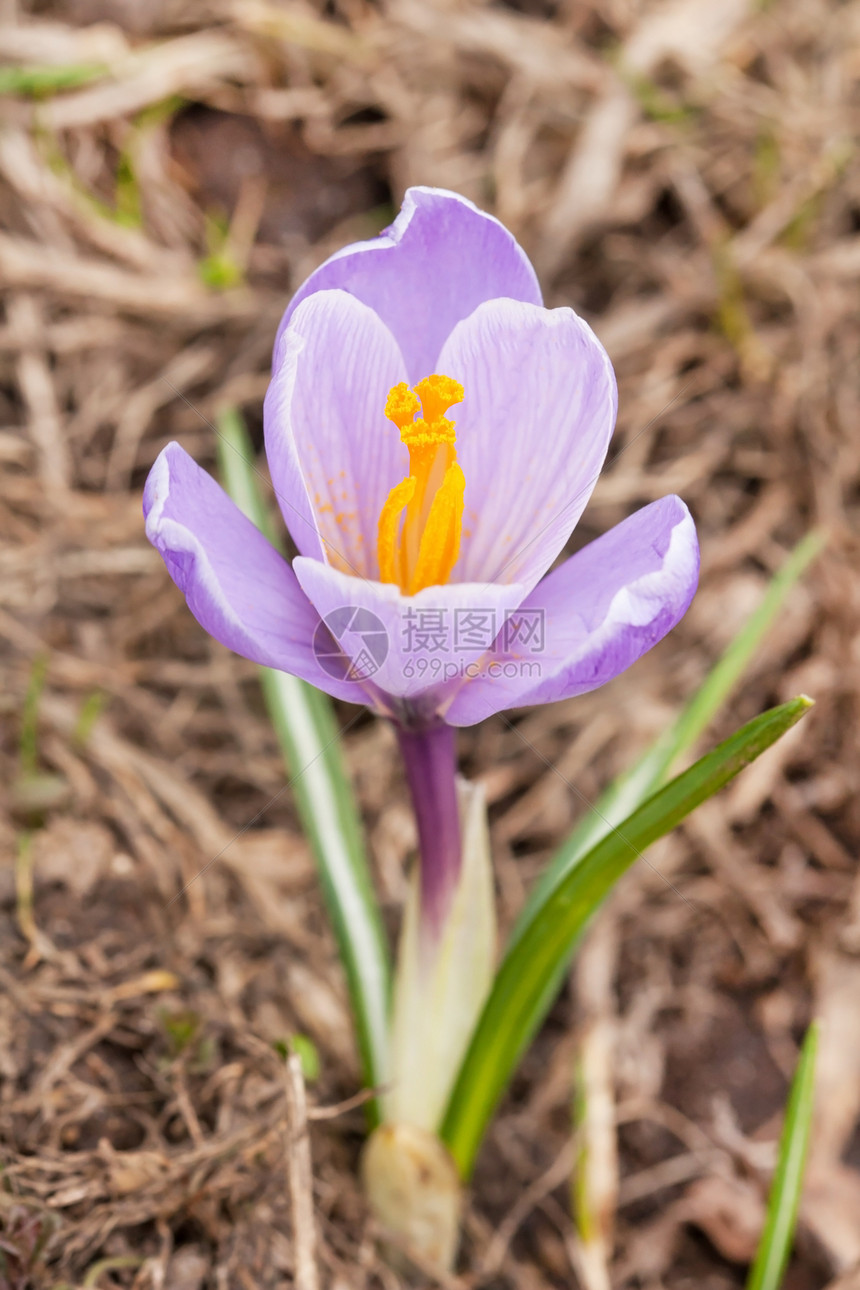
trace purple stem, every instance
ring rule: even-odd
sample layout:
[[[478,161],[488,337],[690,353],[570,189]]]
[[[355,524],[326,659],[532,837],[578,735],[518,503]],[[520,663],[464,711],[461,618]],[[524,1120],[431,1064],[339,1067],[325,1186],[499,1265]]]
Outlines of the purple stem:
[[[419,841],[422,930],[435,939],[441,931],[460,871],[461,855],[460,823],[455,779],[456,769],[456,735],[453,727],[442,724],[421,730],[411,730],[398,726],[398,734],[417,821]]]

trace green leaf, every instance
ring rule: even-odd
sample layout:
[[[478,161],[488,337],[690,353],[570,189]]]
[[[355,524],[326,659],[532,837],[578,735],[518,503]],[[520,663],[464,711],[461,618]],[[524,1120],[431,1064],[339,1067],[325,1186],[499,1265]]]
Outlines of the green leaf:
[[[101,690],[95,690],[88,693],[82,701],[72,735],[73,742],[79,747],[85,747],[95,724],[105,707],[108,699],[107,695]]]
[[[657,740],[633,768],[616,779],[564,842],[534,887],[512,931],[510,945],[517,941],[548,894],[589,849],[614,828],[665,781],[673,765],[690,750],[713,719],[742,677],[790,592],[811,562],[822,551],[827,539],[822,530],[813,530],[800,541],[772,580],[760,604],[748,619],[674,723]]]
[[[19,94],[37,97],[43,97],[89,83],[110,73],[110,68],[103,64],[95,63],[84,63],[55,66],[11,66],[0,69],[0,94]]]
[[[130,140],[121,150],[117,160],[116,170],[114,219],[124,227],[139,228],[143,226],[143,214],[141,190],[137,174],[136,155],[137,131],[132,131]]]
[[[544,1018],[555,996],[560,967],[564,965],[585,925],[615,883],[650,844],[669,832],[700,804],[710,798],[772,744],[802,717],[812,703],[803,695],[754,719],[651,797],[585,855],[545,897],[506,954],[464,1060],[440,1131],[463,1176],[468,1177],[488,1122],[522,1054]]]
[[[216,212],[205,215],[208,254],[198,262],[197,269],[200,280],[209,288],[219,291],[232,289],[243,282],[245,275],[244,268],[237,259],[230,238],[230,224],[225,218]]]
[[[319,1078],[321,1070],[321,1061],[318,1048],[310,1037],[301,1033],[294,1033],[289,1038],[284,1056],[286,1059],[286,1052],[290,1051],[298,1055],[301,1065],[303,1077],[307,1083],[313,1083]]]
[[[771,1189],[763,1235],[747,1283],[747,1290],[779,1290],[790,1254],[801,1193],[814,1104],[814,1084],[818,1039],[818,1023],[812,1023],[807,1032],[791,1087],[776,1169]]]
[[[299,815],[312,847],[346,975],[366,1082],[372,1088],[382,1084],[386,1067],[390,973],[389,952],[365,854],[359,817],[342,758],[338,727],[329,698],[294,676],[260,667],[261,683],[269,714],[283,750]],[[242,419],[234,408],[222,410],[217,417],[219,462],[227,490],[240,508],[271,541],[273,531],[259,491],[253,453]],[[378,1123],[379,1112],[375,1099],[367,1104],[372,1125]]]
[[[198,276],[205,286],[217,291],[226,291],[241,284],[244,278],[244,273],[241,267],[225,249],[211,254],[202,259],[197,266]]]

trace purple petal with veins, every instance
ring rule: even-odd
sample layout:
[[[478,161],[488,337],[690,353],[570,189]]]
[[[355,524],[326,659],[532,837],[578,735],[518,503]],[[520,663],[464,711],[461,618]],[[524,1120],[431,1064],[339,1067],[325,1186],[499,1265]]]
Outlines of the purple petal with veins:
[[[322,675],[311,648],[319,617],[302,591],[289,563],[277,552],[221,488],[177,443],[171,443],[160,453],[147,479],[143,502],[147,536],[160,553],[172,578],[184,595],[192,614],[208,633],[224,645],[254,662],[292,673],[341,698],[357,701],[355,687]]]
[[[484,301],[506,297],[538,305],[542,303],[540,284],[528,259],[506,227],[459,195],[433,188],[417,187],[408,190],[396,221],[378,237],[343,248],[328,259],[307,280],[290,303],[279,328],[274,353],[298,306],[313,293],[332,288],[343,290],[368,305],[391,331],[402,353],[410,381],[417,381],[436,370],[442,347],[457,323],[471,314]]]
[[[511,644],[483,658],[479,675],[462,686],[444,714],[455,725],[469,725],[511,706],[549,702],[588,692],[612,680],[663,638],[686,612],[698,583],[699,553],[694,524],[686,505],[676,496],[668,496],[640,510],[572,556],[535,588],[506,625]],[[518,628],[518,618],[533,634]]]
[[[296,311],[291,326],[280,340],[264,408],[265,445],[270,471],[285,522],[299,551],[310,558],[325,560],[361,579],[378,577],[375,524],[390,489],[402,477],[408,454],[383,412],[389,388],[406,377],[402,358],[391,332],[369,307],[341,290],[323,290],[309,297]]]
[[[439,366],[463,384],[466,396],[456,411],[458,458],[466,478],[464,533],[454,577],[461,581],[522,582],[530,589],[556,558],[585,507],[600,473],[616,420],[616,384],[609,359],[589,327],[569,308],[549,310],[511,300],[495,300],[482,305],[454,330],[443,348]]]

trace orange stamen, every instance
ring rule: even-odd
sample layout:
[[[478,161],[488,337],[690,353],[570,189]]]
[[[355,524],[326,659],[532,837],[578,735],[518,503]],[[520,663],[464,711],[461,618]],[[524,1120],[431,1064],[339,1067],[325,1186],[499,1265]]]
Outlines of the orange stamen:
[[[378,529],[378,555],[381,581],[398,584],[404,593],[412,595],[427,586],[445,584],[459,556],[465,480],[455,456],[455,423],[444,415],[452,405],[464,399],[463,385],[449,377],[436,374],[424,378],[411,390],[404,382],[390,389],[384,414],[397,426],[409,451],[409,475],[391,490],[380,515]],[[420,403],[423,416],[415,420]],[[400,516],[406,510],[401,529]]]

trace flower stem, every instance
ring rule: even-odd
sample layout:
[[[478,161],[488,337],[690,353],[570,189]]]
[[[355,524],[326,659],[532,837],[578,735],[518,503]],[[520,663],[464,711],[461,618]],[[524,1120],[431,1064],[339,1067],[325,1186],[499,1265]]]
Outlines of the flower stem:
[[[439,936],[459,876],[461,861],[461,837],[456,782],[456,737],[453,727],[441,724],[416,731],[398,726],[398,735],[417,820],[420,860],[421,924],[425,934],[432,942]]]

